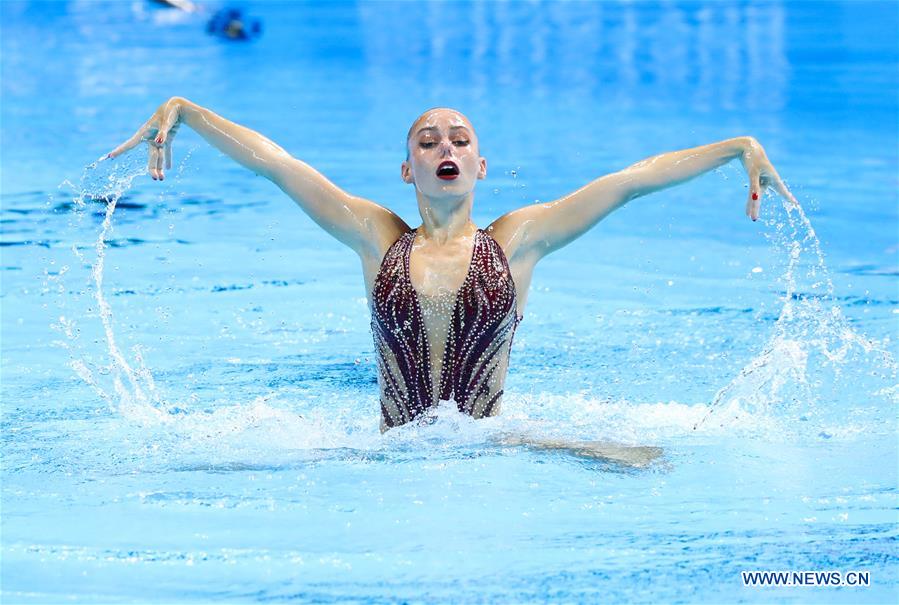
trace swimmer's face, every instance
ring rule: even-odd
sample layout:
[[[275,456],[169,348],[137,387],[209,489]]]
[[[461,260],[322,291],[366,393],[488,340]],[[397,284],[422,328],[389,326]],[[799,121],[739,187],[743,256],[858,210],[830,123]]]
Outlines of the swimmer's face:
[[[410,130],[407,142],[409,158],[403,162],[401,172],[404,182],[413,184],[420,193],[433,198],[460,197],[473,191],[476,181],[486,177],[486,160],[479,155],[478,141],[473,127],[467,118],[456,110],[440,108],[428,111],[417,119]]]

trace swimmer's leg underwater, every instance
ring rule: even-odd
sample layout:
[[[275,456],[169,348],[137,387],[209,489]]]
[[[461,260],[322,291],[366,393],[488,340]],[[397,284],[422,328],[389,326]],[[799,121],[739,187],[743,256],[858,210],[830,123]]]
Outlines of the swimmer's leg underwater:
[[[647,467],[662,458],[664,452],[660,447],[644,446],[628,446],[607,442],[591,440],[568,440],[556,438],[548,438],[534,437],[519,433],[510,433],[497,436],[492,441],[502,447],[516,447],[520,446],[543,451],[559,451],[566,452],[581,458],[597,460],[636,469]]]

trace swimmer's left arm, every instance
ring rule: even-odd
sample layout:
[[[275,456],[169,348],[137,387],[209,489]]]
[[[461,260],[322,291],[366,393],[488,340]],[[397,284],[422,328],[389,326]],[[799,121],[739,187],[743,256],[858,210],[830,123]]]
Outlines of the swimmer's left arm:
[[[531,258],[534,262],[581,236],[614,210],[634,199],[684,182],[739,158],[743,164],[750,179],[750,190],[745,213],[753,220],[758,220],[760,199],[766,188],[771,187],[791,202],[797,203],[768,159],[762,146],[752,137],[739,137],[720,142],[684,150],[665,153],[648,158],[618,172],[601,177],[578,190],[552,202],[530,205],[511,212],[497,219],[488,229],[509,253]]]

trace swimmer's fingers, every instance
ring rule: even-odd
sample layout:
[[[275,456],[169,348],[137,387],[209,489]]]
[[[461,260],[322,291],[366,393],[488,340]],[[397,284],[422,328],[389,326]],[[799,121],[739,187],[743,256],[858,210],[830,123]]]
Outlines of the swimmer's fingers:
[[[159,117],[158,132],[155,141],[158,144],[164,144],[168,139],[176,134],[178,125],[180,121],[180,105],[174,100],[170,100],[163,105],[159,111]]]
[[[785,199],[791,202],[795,206],[799,206],[798,200],[795,197],[786,186],[772,165],[770,171],[771,186]]]
[[[172,140],[170,139],[164,144],[165,168],[170,171],[172,167]]]
[[[148,163],[148,171],[154,180],[160,180],[163,178],[159,169],[161,148],[151,143],[149,146]]]
[[[773,188],[776,192],[795,205],[799,205],[796,199],[785,185],[760,144],[750,137],[748,146],[741,157],[749,177],[749,194],[746,206],[746,213],[753,221],[758,220],[761,200],[768,187]]]
[[[166,169],[171,169],[172,165],[172,149],[175,135],[177,134],[180,122],[177,122],[170,130],[164,140],[165,157]]]
[[[751,165],[749,171],[749,194],[746,206],[746,215],[755,221],[759,218],[760,200],[762,191],[761,180],[761,172],[756,165]]]
[[[147,133],[152,121],[152,117],[151,120],[147,122],[138,129],[135,134],[113,150],[106,156],[109,158],[114,158],[128,151],[138,145],[142,140],[146,140]]]
[[[159,146],[157,153],[157,175],[159,180],[164,180],[165,155],[165,150],[164,146]]]

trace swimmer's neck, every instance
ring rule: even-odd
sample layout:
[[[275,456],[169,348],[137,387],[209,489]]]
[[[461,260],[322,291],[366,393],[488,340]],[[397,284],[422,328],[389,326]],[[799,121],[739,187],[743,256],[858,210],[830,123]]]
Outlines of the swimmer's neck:
[[[416,191],[419,211],[422,218],[422,224],[419,228],[419,234],[436,243],[443,243],[461,237],[469,236],[477,229],[471,219],[471,213],[473,205],[473,191],[459,197],[433,198]]]

